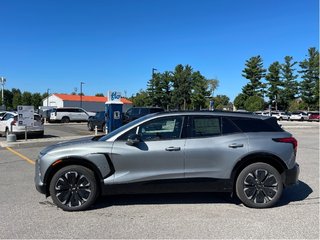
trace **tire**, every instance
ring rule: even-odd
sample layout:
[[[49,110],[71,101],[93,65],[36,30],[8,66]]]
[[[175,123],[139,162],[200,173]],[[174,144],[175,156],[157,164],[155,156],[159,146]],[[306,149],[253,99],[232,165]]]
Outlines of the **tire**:
[[[89,121],[87,125],[89,131],[93,131],[94,129],[92,125],[91,123],[90,125]]]
[[[62,123],[69,123],[70,121],[69,117],[63,117],[61,120]]]
[[[280,116],[279,121],[282,121],[284,119],[281,117]]]
[[[5,134],[6,139],[10,133],[9,129],[7,128],[6,127]]]
[[[53,201],[57,206],[66,211],[78,211],[88,209],[95,201],[98,195],[98,189],[97,182],[95,178],[94,173],[89,169],[85,167],[78,165],[71,165],[63,168],[56,172],[53,177],[50,183],[49,189],[51,197]]]
[[[242,203],[248,207],[255,208],[266,208],[274,206],[277,202],[281,196],[283,189],[283,185],[281,177],[279,173],[275,168],[268,164],[259,162],[250,165],[243,169],[238,176],[236,182],[236,193]]]

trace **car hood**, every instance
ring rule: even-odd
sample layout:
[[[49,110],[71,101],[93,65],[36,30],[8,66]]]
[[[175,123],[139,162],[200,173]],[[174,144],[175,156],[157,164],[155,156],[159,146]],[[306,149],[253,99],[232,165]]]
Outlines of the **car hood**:
[[[48,154],[54,154],[59,152],[61,153],[63,152],[68,153],[66,152],[72,153],[76,153],[76,155],[84,155],[88,153],[96,151],[93,149],[97,149],[103,148],[105,152],[106,151],[111,150],[112,144],[113,143],[102,141],[104,142],[97,141],[97,137],[84,137],[86,138],[82,138],[63,142],[51,145],[41,150],[40,155],[41,156]]]

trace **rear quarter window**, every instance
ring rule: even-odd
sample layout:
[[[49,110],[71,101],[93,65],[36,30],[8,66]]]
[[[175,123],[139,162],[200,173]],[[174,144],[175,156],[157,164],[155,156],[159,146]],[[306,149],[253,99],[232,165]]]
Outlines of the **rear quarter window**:
[[[278,132],[283,131],[281,127],[277,124],[277,120],[274,118],[261,119],[249,118],[239,118],[233,117],[229,119],[243,132]]]

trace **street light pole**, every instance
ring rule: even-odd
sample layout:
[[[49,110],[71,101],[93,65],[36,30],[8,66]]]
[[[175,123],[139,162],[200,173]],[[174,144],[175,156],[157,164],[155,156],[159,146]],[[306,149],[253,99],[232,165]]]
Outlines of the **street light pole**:
[[[157,70],[158,69],[152,68],[152,80],[153,78],[156,70],[157,72]]]
[[[83,82],[80,82],[80,106],[82,109],[82,93],[83,95],[82,90],[82,85],[86,83]]]
[[[2,101],[2,106],[4,106],[4,85],[6,81],[6,78],[2,77],[0,77],[0,82],[2,86],[2,99],[1,97]]]

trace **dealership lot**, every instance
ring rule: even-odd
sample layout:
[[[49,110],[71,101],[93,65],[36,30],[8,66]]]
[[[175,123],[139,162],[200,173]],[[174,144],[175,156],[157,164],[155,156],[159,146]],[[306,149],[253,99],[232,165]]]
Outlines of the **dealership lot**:
[[[298,153],[297,160],[301,168],[299,185],[285,190],[281,200],[277,207],[259,210],[246,208],[227,194],[173,194],[117,196],[100,198],[92,210],[81,212],[65,212],[53,206],[50,198],[47,199],[36,191],[33,183],[34,171],[33,162],[42,148],[52,142],[77,137],[93,134],[87,131],[85,124],[67,124],[45,125],[45,139],[41,140],[33,139],[26,142],[22,141],[9,147],[0,148],[0,192],[0,238],[287,238],[319,238],[319,123],[297,122],[280,122],[286,130],[294,134],[298,141]],[[0,138],[2,146],[6,146],[4,138]]]

